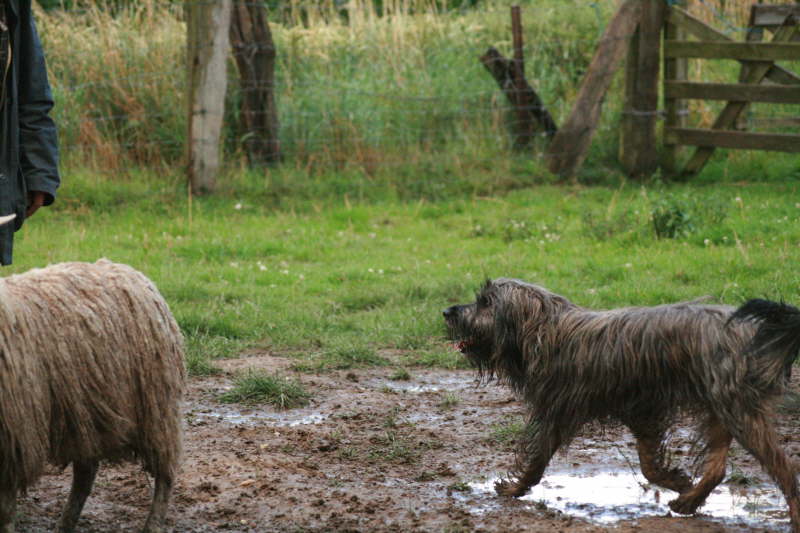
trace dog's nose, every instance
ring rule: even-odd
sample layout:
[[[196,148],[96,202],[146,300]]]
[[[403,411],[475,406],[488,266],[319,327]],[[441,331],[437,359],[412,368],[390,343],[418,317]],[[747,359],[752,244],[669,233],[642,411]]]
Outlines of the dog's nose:
[[[443,315],[446,319],[451,317],[455,315],[456,313],[457,306],[452,306],[450,307],[449,307],[443,311]]]

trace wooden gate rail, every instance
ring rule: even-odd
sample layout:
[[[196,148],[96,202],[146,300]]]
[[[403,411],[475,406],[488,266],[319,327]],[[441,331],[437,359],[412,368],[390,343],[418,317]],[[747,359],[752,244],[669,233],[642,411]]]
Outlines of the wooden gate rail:
[[[787,17],[792,16],[800,19],[800,4],[787,4],[775,5],[757,4],[752,7],[752,14],[750,24],[753,27],[765,27],[769,29],[775,29],[783,24]]]
[[[755,41],[735,42],[674,5],[667,16],[668,29],[664,43],[665,71],[664,89],[668,112],[664,132],[664,143],[673,165],[677,146],[686,145],[698,147],[681,172],[684,176],[694,174],[701,170],[717,147],[724,148],[768,150],[800,153],[800,135],[755,133],[734,131],[737,120],[749,102],[800,103],[800,92],[796,86],[800,80],[795,74],[774,64],[775,60],[800,60],[800,43],[791,42],[798,37],[798,28],[793,12],[789,13],[777,29],[771,42],[766,43]],[[700,83],[685,81],[685,62],[687,58],[716,59],[731,59],[740,61],[743,66],[739,84]],[[679,102],[685,99],[700,99],[723,100],[728,101],[709,130],[686,128],[675,112]],[[683,40],[669,25],[682,29],[702,40],[698,41]],[[761,84],[765,79],[794,86],[765,86]],[[754,9],[752,18],[775,14],[775,10],[763,10],[758,15]],[[681,72],[674,66],[679,62],[684,66]]]
[[[666,98],[717,100],[746,100],[750,102],[776,103],[783,104],[800,104],[800,90],[795,86],[766,85],[741,83],[737,84],[715,83],[702,83],[682,81],[667,81],[664,84]]]

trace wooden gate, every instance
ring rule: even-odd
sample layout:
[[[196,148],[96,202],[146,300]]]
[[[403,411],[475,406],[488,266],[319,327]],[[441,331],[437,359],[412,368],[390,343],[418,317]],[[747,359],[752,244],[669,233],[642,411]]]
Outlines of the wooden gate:
[[[700,172],[716,148],[724,148],[800,152],[800,135],[737,131],[737,121],[750,102],[800,104],[800,76],[776,64],[780,60],[800,61],[800,4],[772,5],[759,4],[752,7],[751,26],[746,42],[737,42],[676,6],[669,7],[664,42],[664,91],[666,118],[663,137],[665,148],[664,164],[668,173],[687,176]],[[738,60],[742,66],[739,83],[705,83],[688,81],[687,58]],[[719,100],[727,102],[709,129],[687,127],[686,103],[687,99]],[[677,168],[679,146],[695,146],[694,152],[682,169]],[[770,42],[761,41],[765,29],[773,33]],[[698,40],[686,40],[687,35],[692,36]]]

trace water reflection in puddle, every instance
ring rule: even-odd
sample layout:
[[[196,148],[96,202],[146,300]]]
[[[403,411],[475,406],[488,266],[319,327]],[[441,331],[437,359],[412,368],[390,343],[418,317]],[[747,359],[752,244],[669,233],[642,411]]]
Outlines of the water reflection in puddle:
[[[426,381],[422,380],[408,381],[377,379],[368,381],[367,384],[375,389],[387,388],[397,392],[422,393],[431,392],[452,392],[458,390],[462,390],[476,386],[476,382],[474,378],[457,376],[458,377],[436,379],[435,381]]]
[[[329,417],[327,415],[319,413],[297,412],[264,412],[255,410],[244,412],[236,411],[232,409],[218,409],[211,411],[196,411],[191,414],[196,419],[213,419],[222,421],[234,425],[259,425],[268,424],[283,427],[292,427],[301,425],[316,424],[320,423]]]
[[[549,508],[574,516],[605,524],[648,516],[662,516],[670,512],[667,503],[678,495],[674,492],[641,485],[644,479],[629,472],[598,471],[579,475],[560,473],[546,474],[544,480],[520,500],[544,504]],[[782,496],[774,485],[757,485],[743,488],[720,485],[711,494],[699,514],[730,522],[743,522],[751,526],[788,529],[787,507]],[[494,479],[493,481],[470,483],[474,492],[494,494]],[[476,512],[483,512],[494,507],[490,504],[487,508],[476,508]]]

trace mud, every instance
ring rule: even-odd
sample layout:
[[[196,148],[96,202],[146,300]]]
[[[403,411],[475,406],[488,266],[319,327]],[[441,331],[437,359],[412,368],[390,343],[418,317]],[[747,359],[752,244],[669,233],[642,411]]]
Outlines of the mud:
[[[556,455],[541,484],[520,500],[497,498],[492,485],[511,466],[514,453],[505,428],[520,421],[520,407],[507,389],[496,385],[476,386],[472,372],[411,368],[409,380],[391,380],[395,368],[342,371],[320,375],[296,374],[314,398],[308,407],[286,411],[219,403],[218,396],[230,387],[234,373],[250,367],[291,374],[289,360],[263,354],[221,362],[225,375],[190,380],[185,410],[186,427],[185,456],[168,523],[175,532],[362,531],[560,531],[564,532],[619,531],[709,532],[714,531],[789,531],[784,499],[750,456],[734,445],[729,463],[729,479],[715,491],[699,515],[688,517],[671,515],[666,504],[675,494],[647,485],[639,470],[632,437],[620,428],[588,427],[566,452]],[[87,532],[135,531],[145,522],[152,481],[134,465],[104,465],[78,527]],[[19,499],[18,531],[52,531],[69,487],[71,473],[53,471]],[[799,409],[782,410],[779,425],[787,449],[795,461],[800,453]],[[678,460],[690,465],[689,431],[678,429],[671,442]]]

